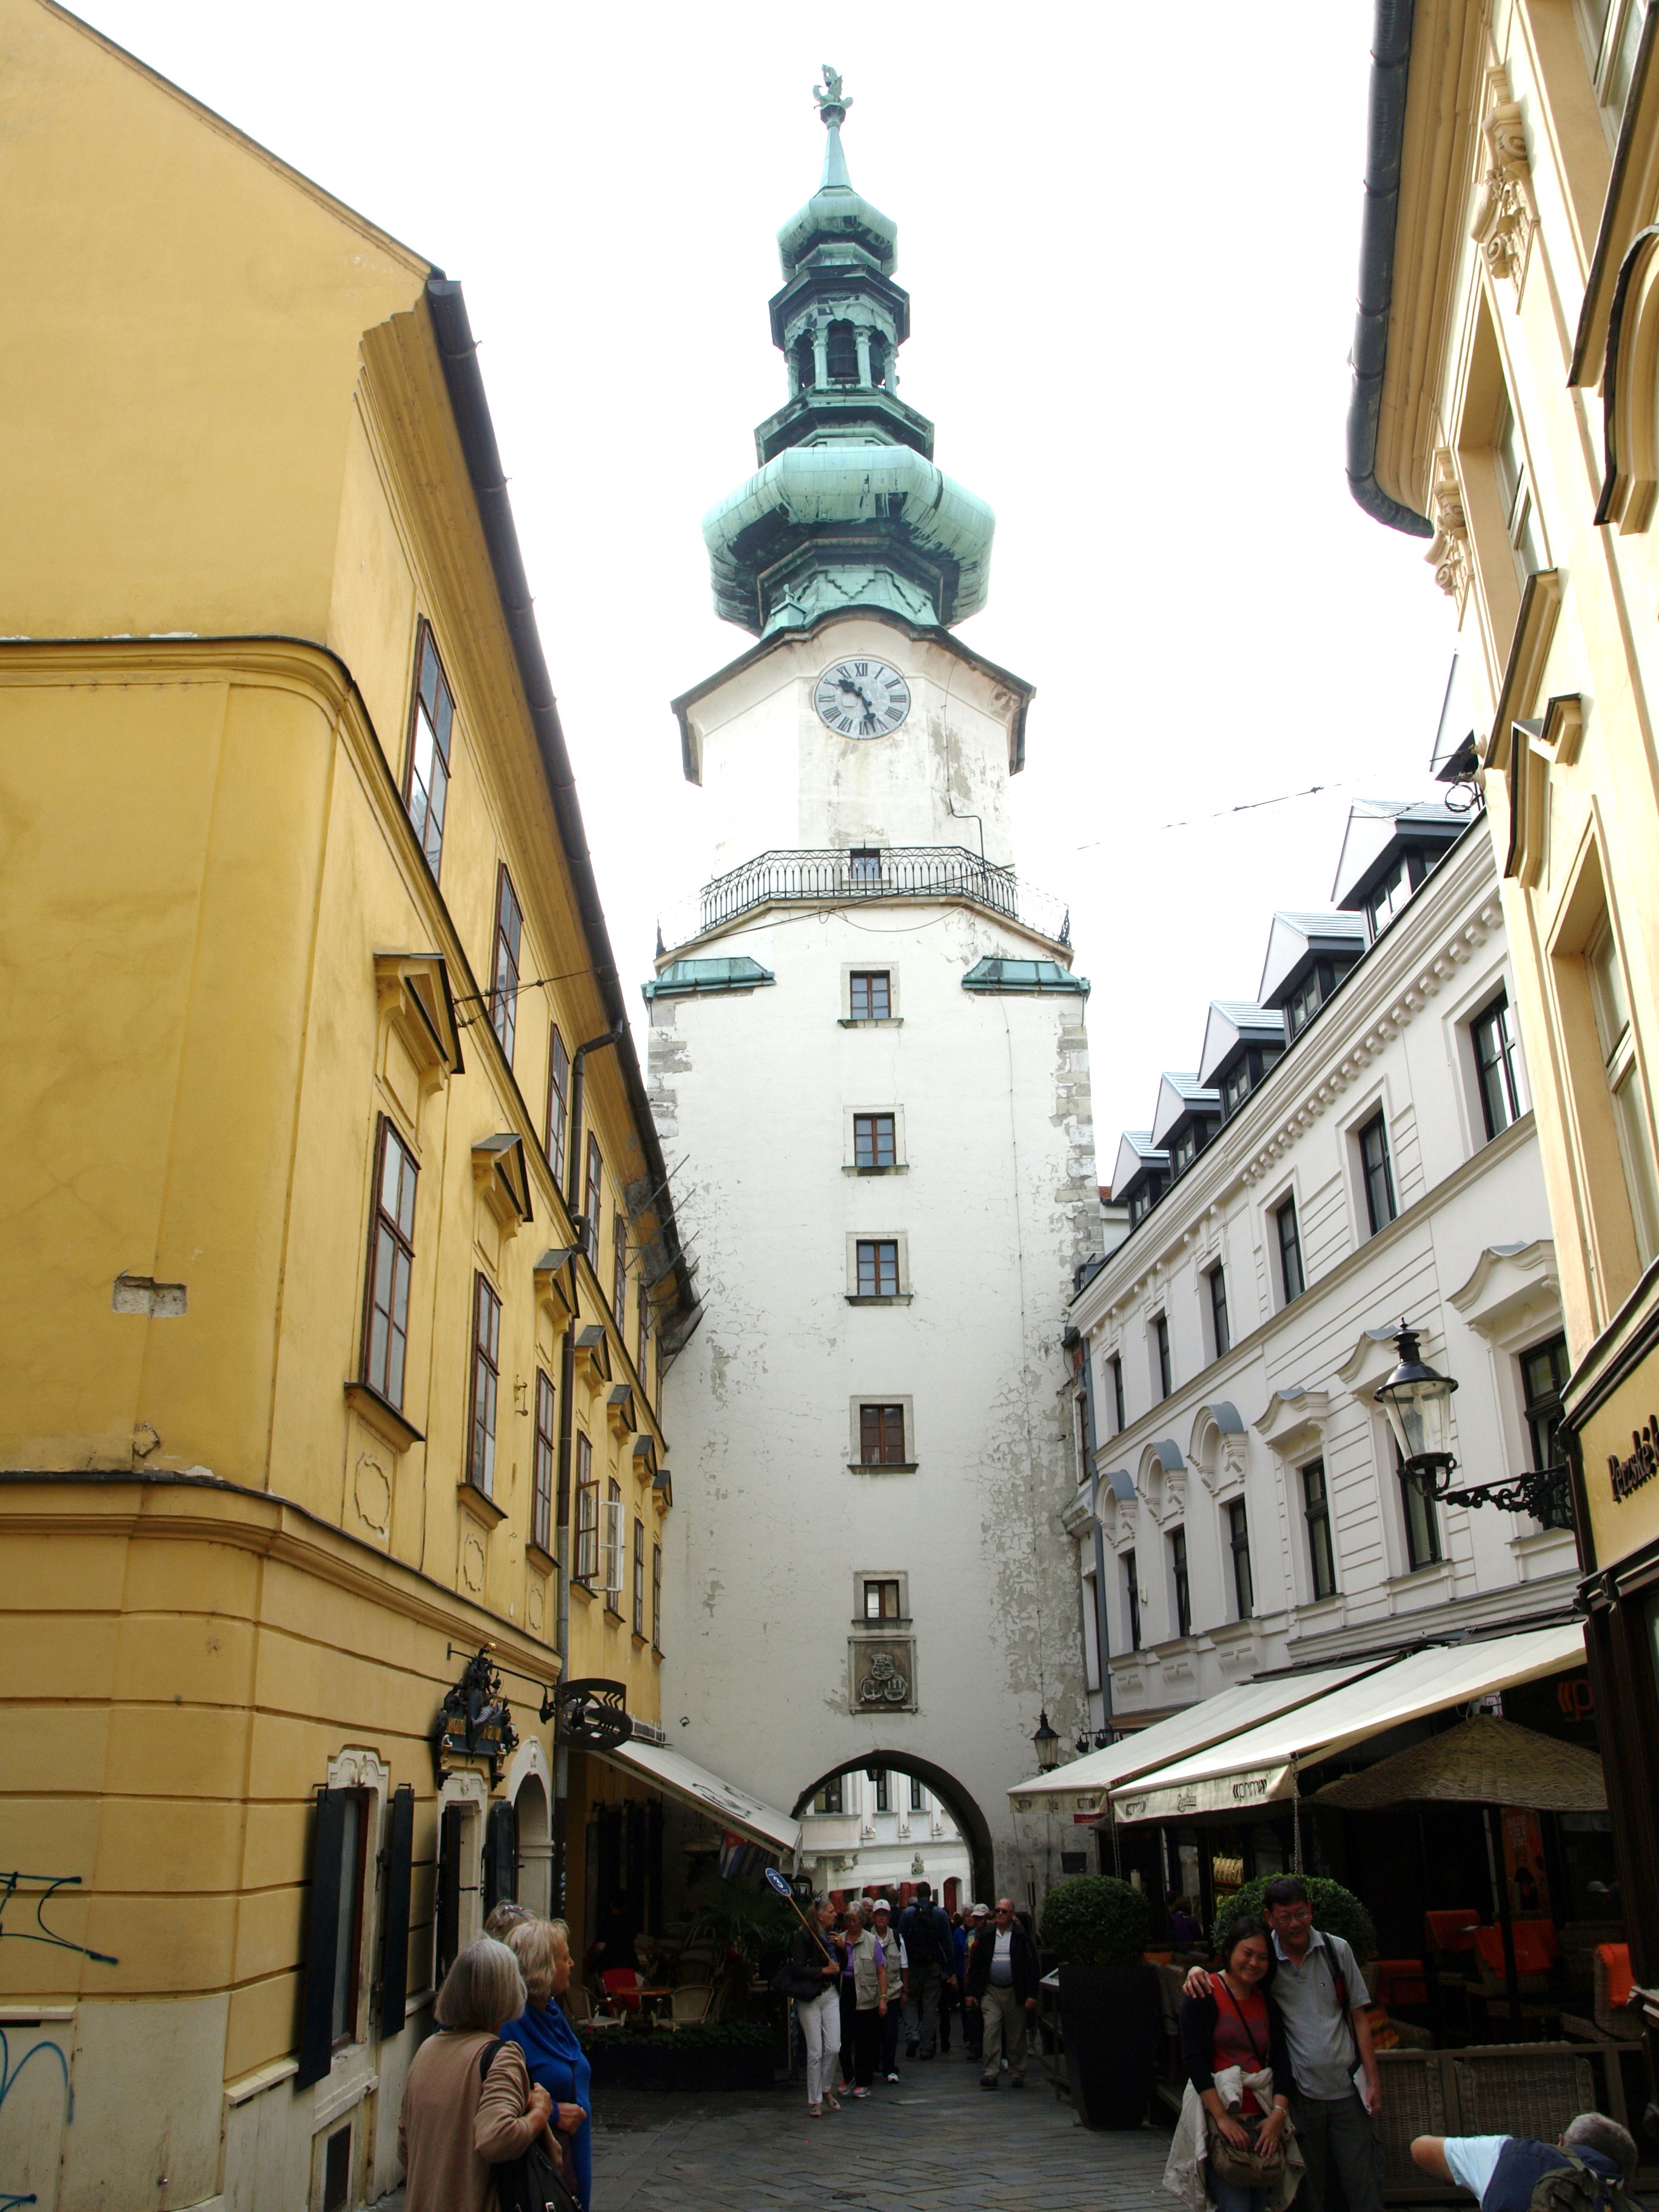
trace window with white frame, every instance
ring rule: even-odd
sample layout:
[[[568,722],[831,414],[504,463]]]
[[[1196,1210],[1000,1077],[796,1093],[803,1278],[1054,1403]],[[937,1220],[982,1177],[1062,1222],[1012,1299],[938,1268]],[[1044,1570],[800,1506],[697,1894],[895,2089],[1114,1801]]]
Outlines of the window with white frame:
[[[1530,1109],[1517,1024],[1506,990],[1501,990],[1468,1024],[1486,1138],[1491,1141]]]
[[[1604,919],[1584,956],[1606,1079],[1611,1099],[1639,1256],[1644,1268],[1659,1251],[1659,1188],[1644,1091],[1637,1062],[1626,976],[1610,923]]]
[[[1544,566],[1534,495],[1520,427],[1505,389],[1498,398],[1492,437],[1492,464],[1517,580],[1523,589],[1529,577]]]
[[[1356,1138],[1369,1231],[1373,1237],[1395,1218],[1397,1211],[1385,1115],[1380,1109],[1359,1128]]]

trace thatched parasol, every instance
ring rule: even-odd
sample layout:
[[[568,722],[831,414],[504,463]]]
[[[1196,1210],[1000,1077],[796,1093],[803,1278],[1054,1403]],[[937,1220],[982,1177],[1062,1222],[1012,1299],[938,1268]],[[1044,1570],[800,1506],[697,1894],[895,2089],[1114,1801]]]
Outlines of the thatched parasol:
[[[1565,1812],[1606,1812],[1607,1802],[1601,1759],[1589,1751],[1490,1715],[1480,1715],[1328,1785],[1316,1792],[1314,1802],[1351,1811],[1374,1809],[1409,1802],[1456,1802]]]

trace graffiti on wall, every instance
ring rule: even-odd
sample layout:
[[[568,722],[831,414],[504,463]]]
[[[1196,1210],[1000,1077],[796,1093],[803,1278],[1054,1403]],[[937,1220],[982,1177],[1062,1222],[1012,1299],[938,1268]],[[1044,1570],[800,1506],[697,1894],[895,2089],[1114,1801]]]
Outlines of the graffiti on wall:
[[[53,1875],[14,1870],[0,1872],[0,1942],[8,1939],[39,1942],[75,1952],[96,1962],[113,1966],[119,1960],[70,1940],[47,1926],[43,1915],[61,1890],[80,1885],[81,1875]],[[10,1926],[7,1924],[7,1914],[15,1901],[22,1908],[32,1895],[34,1905],[34,1929],[17,1926],[15,1915]]]

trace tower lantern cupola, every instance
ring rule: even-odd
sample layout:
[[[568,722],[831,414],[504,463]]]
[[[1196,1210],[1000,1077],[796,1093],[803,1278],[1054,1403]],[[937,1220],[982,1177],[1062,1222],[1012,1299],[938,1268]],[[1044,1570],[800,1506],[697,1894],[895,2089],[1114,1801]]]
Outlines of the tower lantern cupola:
[[[909,333],[909,296],[891,277],[896,260],[897,227],[852,186],[840,134],[849,105],[838,73],[826,66],[814,96],[828,134],[820,187],[777,234],[784,283],[769,304],[772,337],[787,360],[788,400],[755,432],[759,471],[704,519],[718,613],[760,635],[812,623],[834,611],[881,606],[919,626],[952,626],[984,605],[994,518],[988,507],[933,466],[933,424],[897,396],[897,355]]]

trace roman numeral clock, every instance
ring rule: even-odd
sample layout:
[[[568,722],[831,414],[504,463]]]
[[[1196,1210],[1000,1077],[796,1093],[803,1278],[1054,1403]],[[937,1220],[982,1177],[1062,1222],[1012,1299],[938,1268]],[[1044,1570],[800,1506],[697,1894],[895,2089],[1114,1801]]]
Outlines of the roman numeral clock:
[[[817,713],[826,727],[843,736],[866,739],[888,735],[898,728],[910,711],[911,696],[907,681],[896,669],[878,659],[850,659],[830,665],[817,679],[814,696]]]

